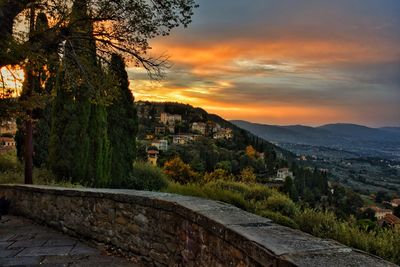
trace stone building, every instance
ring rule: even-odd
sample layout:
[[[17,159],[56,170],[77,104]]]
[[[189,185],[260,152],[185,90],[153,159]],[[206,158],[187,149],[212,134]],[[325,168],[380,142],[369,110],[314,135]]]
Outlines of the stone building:
[[[163,112],[163,113],[160,114],[160,121],[165,125],[175,125],[176,122],[181,122],[182,120],[182,116],[177,114],[171,114]]]
[[[159,153],[158,149],[155,147],[149,147],[147,151],[148,162],[154,166],[157,166],[157,162]]]
[[[168,149],[168,141],[166,140],[159,140],[152,142],[151,146],[152,146],[156,147],[159,151],[167,151]]]
[[[203,135],[205,135],[206,134],[207,124],[202,122],[194,122],[191,126],[191,130],[194,132],[198,132],[202,134]]]
[[[293,171],[292,173],[289,169],[290,168],[280,168],[282,169],[278,169],[276,178],[274,178],[275,181],[279,181],[284,182],[287,177],[291,177],[289,178],[294,179]]]

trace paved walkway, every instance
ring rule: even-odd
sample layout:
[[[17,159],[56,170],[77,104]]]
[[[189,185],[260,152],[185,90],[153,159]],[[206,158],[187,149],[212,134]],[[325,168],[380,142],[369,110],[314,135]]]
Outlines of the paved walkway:
[[[133,266],[139,266],[122,258],[110,256],[104,256],[105,253],[97,249],[91,247],[75,239],[43,226],[39,226],[24,218],[11,216],[4,216],[0,221],[0,266],[46,266],[50,267],[67,266],[83,266],[87,267],[114,266],[118,267]]]

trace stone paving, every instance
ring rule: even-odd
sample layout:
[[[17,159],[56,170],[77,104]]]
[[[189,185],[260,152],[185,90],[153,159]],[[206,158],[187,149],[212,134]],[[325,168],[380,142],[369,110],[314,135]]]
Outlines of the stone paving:
[[[111,256],[106,256],[104,251],[91,247],[86,244],[81,242],[76,239],[62,234],[49,228],[37,225],[26,219],[20,217],[10,216],[4,216],[0,221],[0,266],[47,266],[51,267],[66,266],[70,267],[75,266],[94,266],[98,267],[103,266],[114,266],[118,267],[133,266],[140,266],[122,258]]]

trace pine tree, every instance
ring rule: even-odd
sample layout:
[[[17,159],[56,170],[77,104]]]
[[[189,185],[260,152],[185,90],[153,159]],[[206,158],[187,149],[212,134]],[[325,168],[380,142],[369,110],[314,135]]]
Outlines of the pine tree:
[[[108,107],[108,132],[111,145],[111,182],[112,186],[116,187],[120,186],[122,181],[131,174],[134,160],[136,157],[136,137],[138,129],[138,123],[137,112],[134,105],[134,99],[129,87],[129,83],[124,61],[121,56],[114,54],[111,59],[110,69],[110,73],[116,82],[116,87],[117,91],[115,99],[112,104]]]

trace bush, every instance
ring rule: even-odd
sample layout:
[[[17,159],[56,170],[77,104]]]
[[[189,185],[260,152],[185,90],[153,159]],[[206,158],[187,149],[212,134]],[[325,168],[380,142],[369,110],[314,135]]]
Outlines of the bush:
[[[265,201],[260,202],[257,206],[258,211],[259,210],[269,210],[274,212],[278,212],[286,216],[293,217],[297,209],[297,208],[294,202],[285,195],[281,194],[276,194],[271,196]]]
[[[309,209],[305,209],[304,211],[296,213],[294,217],[294,222],[298,225],[301,230],[322,238],[330,238],[338,241],[346,245],[371,253],[398,264],[400,263],[400,227],[396,227],[393,229],[379,229],[366,231],[358,226],[353,218],[351,221],[341,221],[331,212],[321,212]]]
[[[131,175],[121,182],[121,188],[140,190],[157,191],[167,187],[168,183],[165,175],[161,169],[150,164],[141,162],[135,162],[133,166],[133,172]]]
[[[253,168],[249,167],[247,167],[242,170],[238,178],[239,178],[240,181],[244,183],[252,184],[256,182],[256,178],[257,178],[254,172]]]
[[[265,186],[257,184],[246,184],[238,182],[226,181],[220,181],[222,180],[209,183],[210,186],[213,186],[222,190],[226,190],[233,191],[239,193],[244,196],[244,200],[257,202],[258,201],[267,200],[271,196],[275,194],[281,194],[274,189],[269,188]]]
[[[0,172],[18,171],[22,170],[22,166],[20,162],[18,160],[16,155],[16,151],[9,151],[9,152],[1,154],[0,155]]]
[[[173,159],[168,161],[164,164],[164,171],[168,176],[170,179],[176,182],[183,184],[191,183],[196,182],[200,179],[199,174],[193,171],[189,165],[183,162],[181,158],[177,157]]]
[[[233,181],[235,178],[234,176],[227,171],[223,169],[216,169],[216,170],[210,173],[206,173],[203,178],[203,181],[206,183],[219,180],[229,181]]]

